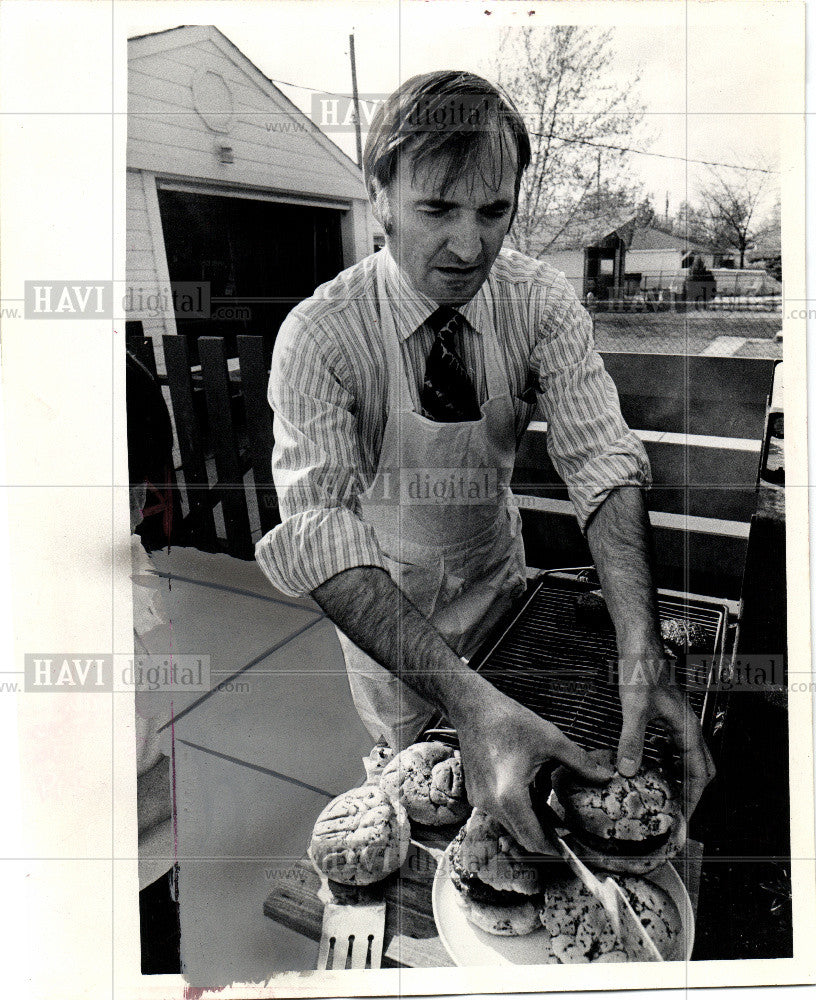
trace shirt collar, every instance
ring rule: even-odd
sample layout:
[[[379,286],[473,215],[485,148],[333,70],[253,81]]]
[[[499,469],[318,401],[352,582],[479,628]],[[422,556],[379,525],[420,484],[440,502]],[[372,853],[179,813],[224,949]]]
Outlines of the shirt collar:
[[[400,337],[405,340],[429,319],[439,306],[436,302],[417,290],[397,264],[388,248],[384,248],[383,252],[385,260],[385,287],[388,294],[396,328]],[[486,291],[486,281],[473,297],[458,310],[475,331],[482,333],[488,328],[489,318],[489,310]]]

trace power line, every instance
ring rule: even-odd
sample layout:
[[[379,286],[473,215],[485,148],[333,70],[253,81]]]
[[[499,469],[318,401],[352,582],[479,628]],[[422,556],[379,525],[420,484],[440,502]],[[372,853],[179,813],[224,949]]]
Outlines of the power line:
[[[267,78],[273,83],[321,94],[349,99],[350,95],[347,93],[334,92],[329,90],[296,84],[288,81],[279,80],[274,78]]]
[[[544,138],[552,138],[566,143],[579,144],[602,150],[631,153],[640,155],[700,164],[708,166],[769,174],[779,174],[778,170],[753,166],[745,166],[741,165],[681,156],[677,154],[669,154],[611,144],[605,144],[577,138],[562,136],[554,133],[550,135],[531,131],[529,135]],[[350,94],[336,92],[276,79],[269,78],[272,83],[291,87],[302,90],[343,98],[350,99]]]
[[[700,164],[709,166],[720,167],[738,170],[758,172],[769,174],[777,174],[777,170],[759,167],[752,167],[693,158],[674,154],[668,154],[616,145],[599,143],[587,140],[563,136],[553,133],[549,136],[539,132],[530,132],[531,135],[542,138],[552,138],[564,142],[584,145],[601,150],[606,150],[631,153]]]

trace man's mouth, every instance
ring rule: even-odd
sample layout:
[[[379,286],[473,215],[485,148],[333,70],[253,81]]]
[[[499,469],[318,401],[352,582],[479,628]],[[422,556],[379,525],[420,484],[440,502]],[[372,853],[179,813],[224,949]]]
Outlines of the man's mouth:
[[[457,279],[464,279],[473,276],[478,273],[480,269],[478,265],[466,266],[468,267],[452,266],[437,266],[437,270],[441,272],[445,276]]]

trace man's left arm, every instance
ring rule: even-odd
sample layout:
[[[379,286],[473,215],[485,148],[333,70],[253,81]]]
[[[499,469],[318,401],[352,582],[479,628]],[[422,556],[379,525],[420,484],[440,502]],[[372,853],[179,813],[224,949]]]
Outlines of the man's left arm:
[[[622,773],[633,774],[642,759],[643,733],[650,720],[664,719],[686,764],[686,797],[689,812],[693,810],[714,770],[698,721],[682,694],[668,681],[651,570],[651,531],[642,492],[652,481],[644,446],[623,420],[616,389],[595,349],[591,319],[564,276],[549,277],[550,285],[541,312],[531,364],[539,379],[541,407],[548,422],[547,447],[554,465],[566,484],[581,528],[585,531],[615,627],[621,660],[620,690],[624,722],[619,745],[618,766]]]
[[[645,728],[655,718],[663,721],[683,759],[684,791],[687,813],[692,814],[706,786],[714,778],[715,768],[702,734],[700,723],[684,696],[670,681],[659,626],[656,595],[651,572],[651,530],[640,486],[613,488],[591,517],[585,530],[606,602],[615,625],[619,657],[619,688],[623,718],[616,765],[621,774],[634,775],[641,763]]]

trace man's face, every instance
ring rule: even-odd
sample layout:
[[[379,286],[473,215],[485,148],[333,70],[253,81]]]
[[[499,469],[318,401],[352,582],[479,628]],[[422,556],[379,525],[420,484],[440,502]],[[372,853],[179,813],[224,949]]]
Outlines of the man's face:
[[[387,242],[392,255],[416,289],[438,303],[461,305],[472,298],[484,282],[499,252],[511,222],[514,202],[516,167],[515,155],[504,156],[501,176],[496,179],[493,163],[483,164],[485,169],[469,171],[443,192],[440,187],[444,172],[434,163],[421,166],[414,177],[412,157],[406,156],[401,159],[393,180],[386,190],[391,221]]]

